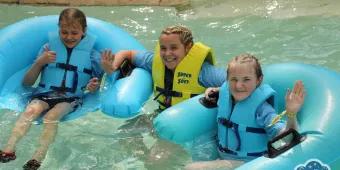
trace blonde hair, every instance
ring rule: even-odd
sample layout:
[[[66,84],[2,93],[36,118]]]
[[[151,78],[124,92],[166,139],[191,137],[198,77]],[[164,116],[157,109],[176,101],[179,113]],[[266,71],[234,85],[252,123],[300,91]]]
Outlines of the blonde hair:
[[[193,38],[192,33],[187,27],[179,25],[176,25],[167,27],[163,30],[162,29],[161,35],[163,34],[167,35],[174,34],[178,34],[181,42],[183,44],[186,46],[192,44],[193,44]]]
[[[248,63],[254,66],[255,72],[256,75],[259,80],[263,75],[262,69],[260,64],[257,58],[253,55],[246,53],[242,54],[241,54],[235,57],[228,63],[227,68],[227,78],[229,74],[229,70],[233,65],[237,64],[241,64]]]

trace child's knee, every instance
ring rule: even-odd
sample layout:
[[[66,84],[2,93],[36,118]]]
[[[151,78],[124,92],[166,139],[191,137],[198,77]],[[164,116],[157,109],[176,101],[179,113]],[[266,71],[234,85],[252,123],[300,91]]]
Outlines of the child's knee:
[[[42,113],[40,112],[36,109],[33,107],[28,106],[22,114],[25,120],[31,122],[35,120],[33,119],[35,119]]]
[[[59,122],[59,116],[54,114],[46,114],[43,119],[43,123],[46,124],[55,124]]]

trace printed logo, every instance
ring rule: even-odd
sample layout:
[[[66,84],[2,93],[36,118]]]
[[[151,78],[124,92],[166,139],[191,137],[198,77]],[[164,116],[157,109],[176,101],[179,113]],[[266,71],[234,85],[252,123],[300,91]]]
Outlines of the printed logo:
[[[193,76],[189,73],[181,72],[178,72],[178,76],[177,74],[178,80],[177,84],[189,84],[189,79]]]
[[[295,167],[294,170],[331,170],[331,169],[327,164],[323,164],[320,160],[316,159],[310,159],[306,161],[305,164],[300,164]]]

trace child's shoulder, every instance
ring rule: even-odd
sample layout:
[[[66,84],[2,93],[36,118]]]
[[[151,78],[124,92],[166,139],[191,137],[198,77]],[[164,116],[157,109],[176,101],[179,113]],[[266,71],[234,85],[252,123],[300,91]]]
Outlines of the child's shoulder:
[[[274,112],[275,114],[275,110],[271,104],[270,104],[266,101],[265,101],[260,105],[259,105],[256,111],[257,114],[261,114],[262,116],[262,114]]]

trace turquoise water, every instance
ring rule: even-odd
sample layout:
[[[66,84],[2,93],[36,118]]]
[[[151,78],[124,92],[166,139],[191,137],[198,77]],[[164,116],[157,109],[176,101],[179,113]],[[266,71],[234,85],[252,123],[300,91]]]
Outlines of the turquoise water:
[[[240,53],[249,52],[258,56],[264,65],[273,63],[290,62],[299,62],[319,65],[340,72],[340,61],[338,57],[340,53],[340,15],[337,10],[340,6],[340,2],[330,1],[303,0],[297,1],[230,1],[214,0],[209,2],[199,1],[194,1],[192,6],[185,9],[178,10],[172,7],[134,7],[130,6],[114,7],[80,7],[89,16],[101,19],[121,26],[138,39],[148,49],[153,49],[159,35],[160,30],[166,26],[179,23],[183,24],[191,28],[196,41],[201,41],[214,48],[217,58],[217,65],[223,68],[230,58]],[[98,112],[94,112],[78,119],[60,124],[58,135],[55,142],[51,147],[41,169],[181,169],[186,163],[191,161],[191,156],[180,147],[158,139],[152,136],[149,127],[145,126],[146,120],[140,119],[136,122],[112,118]],[[57,15],[64,7],[56,7],[0,5],[0,28],[25,18],[44,15]],[[37,141],[41,132],[42,126],[33,125],[31,130],[17,146],[17,160],[4,164],[0,164],[0,169],[19,169],[29,159],[37,145]],[[8,110],[0,110],[0,149],[5,145],[18,114]],[[155,102],[149,101],[142,112],[149,115],[156,107]]]

